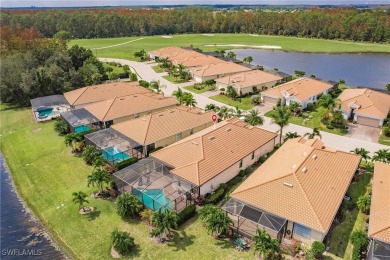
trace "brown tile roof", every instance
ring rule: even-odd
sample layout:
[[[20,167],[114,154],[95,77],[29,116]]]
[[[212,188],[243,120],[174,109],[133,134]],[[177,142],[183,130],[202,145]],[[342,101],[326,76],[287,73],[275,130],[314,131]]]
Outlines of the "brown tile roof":
[[[383,118],[385,118],[390,110],[390,95],[376,91],[365,88],[363,89],[347,89],[343,91],[339,97],[342,103],[341,107],[347,111],[351,111],[351,105],[355,105],[357,108],[354,112],[358,114],[371,115]]]
[[[251,69],[241,65],[231,62],[218,62],[220,63],[211,64],[199,67],[196,67],[191,70],[194,75],[201,76],[211,76],[223,74],[234,73],[238,73],[246,71],[250,71]]]
[[[126,136],[143,145],[147,145],[190,129],[203,125],[212,123],[211,117],[213,112],[209,112],[203,113],[200,109],[181,106],[173,108],[151,114],[138,118],[126,121],[113,125],[112,128],[118,131]]]
[[[183,49],[178,47],[174,47],[175,46],[171,47],[166,47],[162,48],[152,51],[148,52],[156,56],[161,57],[166,57],[167,55],[171,55],[185,50]]]
[[[138,113],[141,113],[157,109],[166,107],[167,108],[175,105],[176,101],[174,97],[165,98],[161,95],[154,93],[149,93],[129,95],[94,103],[84,107],[88,111],[101,121],[107,121],[127,116]]]
[[[242,122],[236,118],[234,118],[218,123],[215,130],[213,126],[194,134],[149,155],[173,167],[172,173],[185,179],[197,185],[202,185],[228,168],[255,150],[266,144],[277,136],[275,133],[247,125],[243,126],[237,123]]]
[[[278,150],[232,193],[232,197],[250,205],[324,233],[328,231],[348,188],[353,175],[359,164],[361,159],[359,155],[324,148],[323,144],[320,140],[306,142],[304,138],[296,138],[288,141]]]
[[[201,53],[192,50],[188,50],[182,49],[181,51],[173,53],[167,55],[165,56],[175,64],[179,63],[190,58],[197,57],[204,57],[205,55]]]
[[[282,77],[266,72],[259,70],[254,70],[242,73],[228,76],[217,79],[216,78],[216,82],[219,82],[228,85],[234,85],[240,88],[252,87],[253,86],[266,83],[275,81],[282,80]]]
[[[264,91],[261,93],[268,95],[278,98],[283,98],[283,91],[287,92],[291,96],[292,96],[301,101],[303,101],[311,97],[319,94],[328,89],[331,89],[334,85],[327,83],[311,78],[299,78],[292,81],[286,83]]]
[[[112,83],[89,86],[78,89],[64,93],[65,98],[66,98],[70,105],[74,106],[92,103],[116,97],[128,95],[140,93],[148,93],[149,91],[145,88],[138,85],[138,82],[133,82],[129,83],[123,82],[116,82]]]
[[[186,59],[179,60],[175,60],[174,63],[175,64],[181,63],[183,65],[187,67],[192,67],[203,66],[211,64],[224,62],[223,60],[216,58],[212,56],[204,55],[199,56],[193,57],[193,56]]]
[[[390,244],[390,165],[379,162],[376,162],[374,168],[374,172],[372,184],[372,195],[370,212],[369,227],[368,235],[373,238]]]

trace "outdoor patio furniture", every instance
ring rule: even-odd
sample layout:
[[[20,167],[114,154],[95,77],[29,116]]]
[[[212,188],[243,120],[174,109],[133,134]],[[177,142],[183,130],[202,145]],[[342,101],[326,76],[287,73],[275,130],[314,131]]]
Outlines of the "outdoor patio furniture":
[[[249,246],[247,242],[241,237],[236,237],[238,238],[234,239],[234,242],[236,249],[240,251],[249,248]]]

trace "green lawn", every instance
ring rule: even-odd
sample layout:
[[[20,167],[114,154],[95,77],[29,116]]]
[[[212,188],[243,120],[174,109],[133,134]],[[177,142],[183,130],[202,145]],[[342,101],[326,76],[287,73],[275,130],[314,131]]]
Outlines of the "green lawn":
[[[187,90],[189,91],[192,92],[199,94],[203,93],[208,91],[210,89],[207,86],[203,85],[203,88],[200,90],[193,88],[196,86],[188,86],[183,88]]]
[[[350,241],[350,235],[354,230],[363,229],[365,228],[365,217],[356,206],[353,210],[347,213],[343,221],[340,223],[332,230],[330,238],[330,247],[329,252],[344,259],[351,259],[352,253],[352,245]],[[347,192],[348,196],[350,196],[352,201],[356,203],[357,199],[366,192],[366,188],[370,181],[372,170],[370,170],[359,176],[359,181],[351,184]]]
[[[387,137],[383,135],[381,135],[378,140],[379,143],[383,145],[387,145],[390,146],[390,137]]]
[[[232,107],[238,106],[239,109],[244,110],[248,110],[252,108],[254,106],[252,105],[250,96],[243,98],[237,98],[237,100],[233,100],[228,97],[225,95],[214,95],[216,96],[211,96],[210,99],[223,103],[227,105],[234,106]]]
[[[59,243],[76,259],[110,259],[110,234],[115,227],[130,232],[139,248],[132,256],[136,259],[253,259],[253,251],[245,252],[239,252],[226,240],[215,240],[205,229],[199,220],[193,219],[179,229],[172,242],[158,246],[149,240],[149,228],[138,221],[123,221],[116,213],[114,203],[110,201],[89,199],[90,205],[96,208],[96,214],[90,217],[79,215],[77,206],[72,203],[72,192],[83,191],[89,194],[95,189],[87,187],[87,176],[91,171],[91,167],[85,165],[82,159],[72,154],[69,148],[64,145],[64,138],[56,134],[53,130],[53,122],[41,123],[34,123],[31,114],[31,108],[15,109],[7,109],[3,106],[0,112],[1,124],[0,133],[2,138],[1,143],[1,150],[9,167],[18,190],[20,194],[35,213],[49,229]]]
[[[176,84],[181,83],[187,82],[188,81],[178,78],[180,77],[175,78],[175,77],[171,75],[167,75],[162,77],[169,81]]]
[[[156,73],[160,73],[164,72],[164,69],[157,65],[156,66],[152,66],[152,68]]]
[[[321,52],[338,53],[345,52],[350,53],[375,52],[390,53],[390,44],[367,43],[316,39],[278,36],[261,35],[256,37],[251,36],[247,34],[216,34],[212,37],[199,34],[185,34],[183,35],[175,35],[171,38],[163,38],[160,36],[136,37],[109,38],[89,39],[70,40],[69,46],[77,45],[92,49],[95,55],[99,57],[118,58],[136,60],[133,53],[142,49],[148,51],[169,46],[188,46],[192,45],[205,51],[215,50],[219,48],[243,48],[241,47],[218,47],[217,44],[242,44],[250,46],[265,45],[279,46],[286,51],[313,52]],[[96,49],[109,46],[117,44],[124,44],[110,48]],[[137,39],[141,39],[133,42],[129,42]],[[207,47],[206,45],[212,45]]]
[[[304,117],[297,117],[299,116],[294,117],[292,116],[289,122],[293,124],[295,124],[307,127],[314,128],[318,128],[322,131],[340,135],[344,135],[348,132],[344,129],[327,129],[326,126],[321,123],[321,120],[324,115],[325,111],[324,107],[320,107],[315,110],[317,111],[309,112],[303,112]],[[273,112],[273,110],[266,112],[264,116],[270,117],[270,116]],[[308,116],[312,116],[311,120]]]
[[[111,65],[105,62],[103,62],[103,66],[106,68],[111,67],[113,70],[113,72],[119,75],[119,74],[124,73],[124,71],[122,67],[114,66]]]

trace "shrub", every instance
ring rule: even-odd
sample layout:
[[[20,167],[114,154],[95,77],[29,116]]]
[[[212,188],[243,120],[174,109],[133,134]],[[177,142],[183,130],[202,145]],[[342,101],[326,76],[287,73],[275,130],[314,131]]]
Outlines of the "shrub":
[[[387,136],[385,137],[390,137],[390,127],[383,127],[382,131],[383,133],[383,135]]]
[[[315,105],[313,103],[309,102],[306,107],[306,110],[309,111],[314,111],[315,109]]]
[[[313,257],[317,258],[321,257],[321,256],[325,251],[325,247],[324,243],[318,241],[314,241],[312,244],[310,252],[311,253]]]
[[[143,80],[139,80],[139,85],[143,87],[147,87],[146,88],[150,86],[148,85],[150,85],[148,81]]]
[[[155,148],[151,150],[148,152],[149,154],[153,152],[157,151],[163,148],[162,146]]]
[[[216,204],[222,200],[224,196],[225,192],[226,185],[220,185],[211,196],[206,199],[205,202],[207,204]]]
[[[251,103],[254,104],[261,104],[261,96],[259,95],[253,95],[251,98]]]
[[[246,174],[247,173],[246,170],[240,170],[239,174],[237,175],[240,177],[244,177]]]
[[[358,207],[363,213],[367,214],[369,212],[371,203],[371,196],[365,195],[359,197],[356,203]]]
[[[139,214],[141,218],[141,220],[144,222],[148,222],[146,223],[150,224],[151,218],[153,214],[153,211],[150,209],[145,209],[143,210],[142,210]]]
[[[357,230],[352,233],[350,238],[352,245],[353,243],[353,248],[352,259],[354,260],[358,260],[362,259],[361,257],[361,253],[364,249],[365,250],[369,243],[369,240],[367,235],[366,232],[365,232],[361,230]]]
[[[118,231],[117,227],[112,233],[111,237],[112,243],[112,245],[117,252],[122,255],[126,255],[130,253],[135,246],[134,239],[128,232],[124,232]]]
[[[220,88],[220,91],[224,92],[225,90],[225,88]]]
[[[130,81],[133,81],[131,82],[136,81],[138,80],[138,79],[137,75],[134,73],[130,73],[129,75]]]
[[[141,202],[139,200],[134,194],[130,194],[126,192],[124,192],[117,198],[116,205],[117,212],[122,218],[126,218],[133,217],[138,214],[142,210],[143,206]]]
[[[204,86],[202,85],[194,85],[194,89],[199,90],[205,89],[204,88]]]
[[[101,156],[100,150],[94,146],[92,145],[87,145],[84,150],[82,154],[82,156],[85,162],[89,165],[91,165],[97,158]]]
[[[234,186],[242,181],[243,177],[242,177],[238,175],[232,179],[231,180],[227,182],[227,185],[230,187]]]
[[[55,123],[54,126],[54,131],[60,134],[60,135],[64,135],[69,133],[70,132],[68,123],[61,119],[62,118],[57,118]]]
[[[196,207],[193,203],[192,205],[190,205],[185,208],[180,212],[177,215],[178,218],[177,223],[179,226],[183,224],[188,220],[193,217],[196,213]]]
[[[124,160],[120,162],[115,165],[116,169],[116,170],[120,170],[137,162],[138,160],[138,158],[136,157],[131,157],[131,158]]]
[[[216,84],[216,81],[214,80],[208,80],[204,82],[204,84],[210,86],[208,85],[212,85]]]
[[[83,140],[85,139],[85,135],[98,131],[95,129],[90,129],[90,130],[79,133],[76,134]]]

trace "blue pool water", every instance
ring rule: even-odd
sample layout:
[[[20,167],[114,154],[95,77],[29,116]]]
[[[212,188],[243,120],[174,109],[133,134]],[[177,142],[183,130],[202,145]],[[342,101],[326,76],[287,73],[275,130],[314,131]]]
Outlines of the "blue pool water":
[[[46,108],[38,108],[37,110],[39,119],[40,118],[44,118],[52,114],[53,108],[49,107],[44,107]]]
[[[80,125],[75,127],[74,126],[74,131],[75,133],[79,133],[87,131],[89,131],[91,128],[85,125]]]
[[[105,159],[112,162],[117,163],[119,162],[130,158],[130,156],[124,152],[114,146],[110,147],[103,149],[102,154]]]
[[[156,211],[160,208],[165,209],[171,209],[169,204],[170,200],[170,199],[166,198],[161,190],[155,189],[144,190],[143,192],[134,189],[133,192],[142,203],[146,206],[154,211]]]

